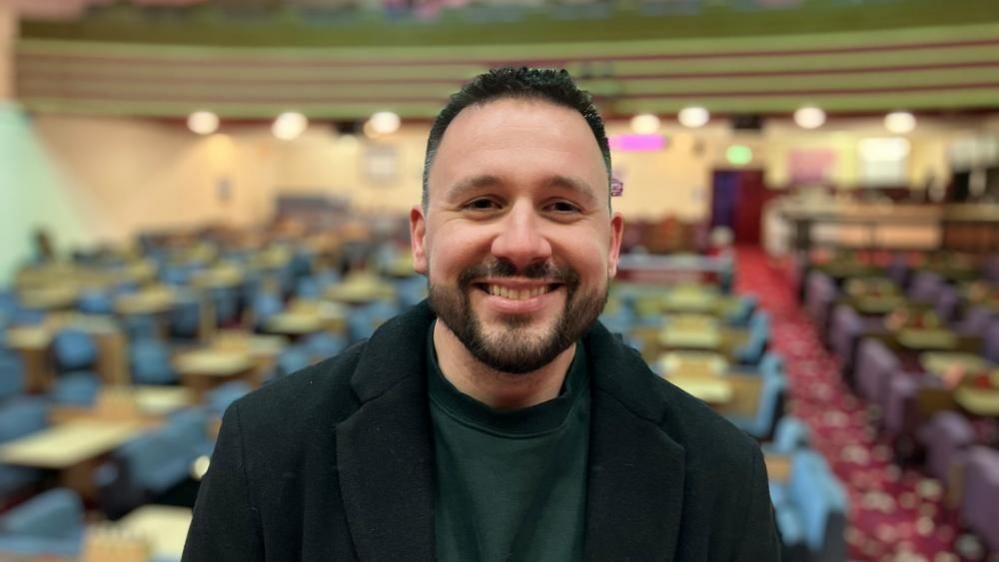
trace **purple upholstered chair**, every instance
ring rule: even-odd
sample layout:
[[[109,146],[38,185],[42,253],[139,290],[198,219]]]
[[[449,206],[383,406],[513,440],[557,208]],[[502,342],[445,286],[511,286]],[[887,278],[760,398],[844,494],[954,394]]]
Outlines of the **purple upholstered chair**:
[[[938,295],[946,284],[943,278],[939,275],[933,272],[925,271],[919,271],[914,277],[912,283],[907,292],[907,296],[912,300],[919,303],[934,304]]]
[[[859,314],[851,307],[847,305],[837,305],[833,311],[829,332],[830,350],[840,359],[844,376],[853,386],[854,378],[854,367],[855,351],[861,337],[865,330],[865,323]]]
[[[964,491],[961,512],[964,522],[981,537],[990,552],[999,552],[999,490],[999,451],[981,446],[970,447],[966,455],[966,464],[964,476]]]
[[[911,269],[904,255],[895,255],[892,259],[887,268],[886,273],[887,277],[893,281],[898,287],[904,287],[908,280]]]
[[[900,369],[900,362],[895,353],[880,340],[868,338],[861,342],[857,353],[856,366],[856,384],[859,394],[873,404],[879,405],[883,404],[882,396],[887,388],[890,374]]]
[[[918,432],[919,441],[925,446],[927,452],[926,465],[929,474],[942,482],[947,483],[952,464],[962,464],[966,461],[964,454],[969,447],[974,444],[974,431],[969,421],[962,415],[952,411],[945,411],[937,414],[924,426]]]
[[[993,318],[986,329],[984,339],[983,354],[988,360],[994,363],[999,363],[999,318]]]
[[[956,316],[960,302],[960,296],[957,289],[950,285],[945,284],[938,291],[934,304],[934,310],[943,322],[949,325],[953,322]]]
[[[992,283],[999,283],[999,253],[992,254],[986,261],[983,268],[983,279]]]
[[[914,431],[913,422],[917,412],[916,398],[920,385],[919,378],[903,371],[895,371],[889,377],[888,383],[883,401],[883,423],[886,434],[892,439]]]
[[[973,306],[967,310],[963,319],[956,325],[956,331],[963,336],[978,336],[986,332],[989,323],[996,315],[991,308],[984,306]]]
[[[817,271],[813,271],[809,273],[806,283],[805,308],[816,327],[822,341],[826,341],[828,322],[831,307],[835,300],[838,292],[834,282],[827,274]]]

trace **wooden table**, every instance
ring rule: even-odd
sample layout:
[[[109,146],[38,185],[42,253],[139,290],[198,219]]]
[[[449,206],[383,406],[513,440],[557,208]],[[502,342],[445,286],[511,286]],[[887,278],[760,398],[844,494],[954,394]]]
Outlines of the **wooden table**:
[[[711,377],[724,375],[730,366],[726,357],[720,353],[700,351],[672,351],[662,354],[657,360],[657,365],[663,375],[668,377],[677,376],[704,376]]]
[[[330,331],[340,333],[344,331],[348,310],[341,304],[329,302],[316,302],[296,301],[284,312],[274,315],[266,321],[262,329],[269,333],[295,338],[322,331]]]
[[[720,293],[716,287],[710,286],[679,286],[667,292],[661,299],[661,304],[663,312],[684,312],[712,314],[718,310],[721,298]]]
[[[732,401],[735,391],[730,381],[723,377],[714,377],[677,375],[666,379],[689,394],[713,406],[723,405]]]
[[[255,371],[256,363],[249,352],[235,349],[219,349],[210,347],[184,353],[175,359],[175,366],[185,385],[195,394],[196,400],[200,401],[208,391],[227,382],[235,380],[243,380],[255,386],[257,382],[252,375]]]
[[[52,316],[43,326],[29,326],[13,328],[7,331],[5,344],[19,353],[25,365],[25,384],[27,392],[38,393],[48,392],[55,377],[54,367],[51,360],[51,344],[56,332],[62,329],[78,329],[92,336],[97,347],[98,354],[96,370],[106,384],[123,384],[128,382],[125,342],[125,337],[113,322],[104,317],[91,317],[72,314]]]
[[[769,481],[779,484],[783,484],[790,480],[792,464],[792,460],[789,455],[770,453],[765,453],[764,459],[767,470]]]
[[[706,315],[683,314],[671,316],[661,332],[659,338],[659,342],[663,347],[671,349],[716,349],[722,344],[722,336],[720,324],[716,318]]]
[[[956,367],[965,372],[976,372],[992,368],[990,363],[983,357],[974,354],[962,352],[946,352],[932,351],[921,353],[918,360],[925,371],[938,377],[943,377],[951,369]]]
[[[194,404],[193,394],[187,388],[171,386],[105,386],[99,393],[94,405],[90,407],[67,406],[61,405],[53,406],[50,413],[50,418],[55,424],[76,420],[123,421],[155,425],[162,422],[170,414]]]
[[[395,299],[395,289],[391,284],[375,276],[364,275],[351,277],[340,283],[328,287],[325,292],[325,297],[330,300],[347,304],[365,304],[383,299]]]
[[[87,499],[95,499],[96,489],[93,479],[93,471],[100,463],[104,455],[148,429],[146,425],[136,423],[81,420],[61,424],[0,445],[0,463],[57,471],[60,476],[61,484],[74,490]]]
[[[192,513],[189,508],[157,505],[147,505],[138,508],[130,513],[114,524],[114,528],[118,529],[129,535],[138,536],[144,538],[150,546],[152,556],[179,560],[183,552],[187,534],[191,523]]]

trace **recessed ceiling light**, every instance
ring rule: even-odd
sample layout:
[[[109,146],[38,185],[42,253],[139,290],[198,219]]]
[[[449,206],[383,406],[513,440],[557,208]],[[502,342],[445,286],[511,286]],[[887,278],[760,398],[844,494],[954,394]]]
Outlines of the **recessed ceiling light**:
[[[308,127],[308,121],[307,117],[300,113],[294,112],[286,112],[279,115],[275,120],[272,126],[272,134],[279,139],[288,141],[293,140],[300,136]]]
[[[903,111],[891,112],[885,116],[884,123],[885,128],[890,132],[896,134],[905,134],[914,130],[917,122],[915,116],[911,113]]]
[[[190,114],[187,120],[187,126],[193,132],[200,135],[208,135],[217,131],[219,127],[220,121],[219,117],[215,113],[208,111],[197,111]]]
[[[688,107],[681,110],[678,115],[679,122],[684,126],[690,128],[698,128],[707,124],[710,119],[710,113],[706,108],[694,106],[696,107]]]
[[[658,132],[660,128],[661,122],[659,117],[653,114],[645,113],[633,116],[630,122],[632,130],[637,134],[654,134]]]
[[[820,108],[812,106],[806,106],[795,111],[794,116],[795,123],[800,127],[807,129],[815,129],[820,127],[826,122],[826,113]]]

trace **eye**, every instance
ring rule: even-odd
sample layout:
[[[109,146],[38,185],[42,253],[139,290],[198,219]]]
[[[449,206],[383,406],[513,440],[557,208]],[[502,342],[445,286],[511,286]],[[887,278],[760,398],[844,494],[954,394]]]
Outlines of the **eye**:
[[[568,201],[562,200],[549,203],[545,209],[558,214],[569,214],[581,212],[581,208],[577,205]]]
[[[491,211],[499,208],[499,204],[494,200],[487,198],[477,198],[465,204],[464,209],[472,211]]]

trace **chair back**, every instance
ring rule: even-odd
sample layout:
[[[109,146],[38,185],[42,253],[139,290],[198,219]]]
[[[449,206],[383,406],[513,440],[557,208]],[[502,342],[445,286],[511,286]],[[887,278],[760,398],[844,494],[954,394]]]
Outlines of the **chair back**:
[[[43,493],[16,507],[0,518],[0,532],[13,535],[55,539],[74,538],[81,533],[84,523],[84,509],[80,497],[74,492],[65,488],[57,488]]]

